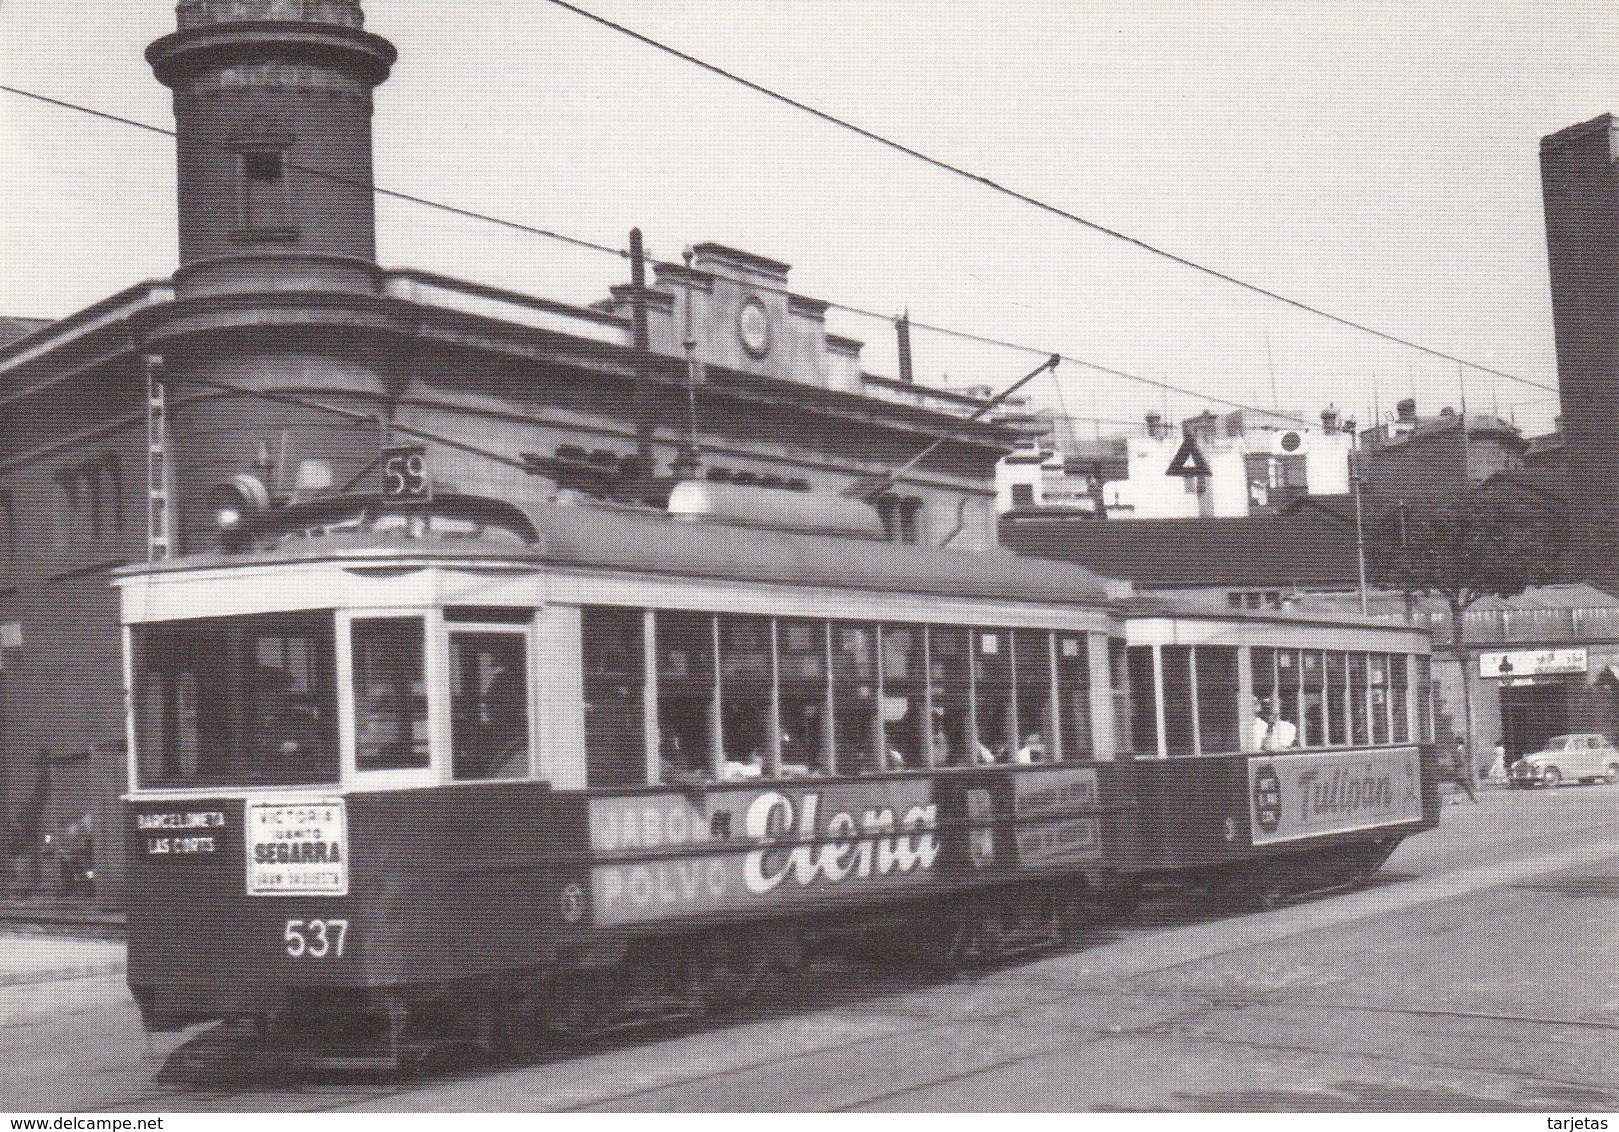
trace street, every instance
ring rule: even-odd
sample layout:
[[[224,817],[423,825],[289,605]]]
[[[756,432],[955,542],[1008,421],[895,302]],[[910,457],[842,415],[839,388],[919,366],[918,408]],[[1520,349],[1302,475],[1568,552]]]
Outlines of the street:
[[[872,965],[825,972],[749,1017],[675,1035],[646,1035],[520,1067],[470,1066],[403,1081],[158,1081],[157,1072],[188,1035],[143,1036],[106,941],[66,941],[55,978],[0,986],[0,1093],[17,1112],[243,1110],[408,1111],[689,1110],[1516,1111],[1574,1114],[1619,1109],[1619,977],[1610,958],[1619,900],[1619,788],[1481,792],[1481,805],[1446,805],[1441,828],[1402,845],[1372,888],[1313,899],[1261,914],[1234,914],[1187,899],[1152,902],[1130,921],[1102,926],[1088,945],[948,984]],[[8,953],[54,946],[42,937],[6,939]]]

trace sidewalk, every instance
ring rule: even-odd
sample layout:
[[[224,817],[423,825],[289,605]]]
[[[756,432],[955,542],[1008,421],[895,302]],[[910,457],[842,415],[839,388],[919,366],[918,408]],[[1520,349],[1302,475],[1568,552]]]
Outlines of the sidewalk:
[[[80,930],[89,935],[110,936],[121,935],[124,924],[124,913],[104,910],[96,906],[92,899],[81,897],[68,897],[50,893],[19,894],[0,888],[0,933],[33,927],[49,929]]]
[[[125,944],[120,940],[51,934],[21,926],[0,925],[0,999],[6,987],[121,972],[125,963]]]

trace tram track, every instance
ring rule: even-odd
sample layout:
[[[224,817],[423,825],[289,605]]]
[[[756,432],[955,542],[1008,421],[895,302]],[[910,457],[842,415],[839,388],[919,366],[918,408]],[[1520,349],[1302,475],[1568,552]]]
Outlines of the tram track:
[[[1237,955],[1259,944],[1281,942],[1492,886],[1504,888],[1619,847],[1589,843],[1578,850],[1425,878],[1384,879],[1368,894],[1316,897],[1274,912],[1246,916],[1197,892],[1152,898],[1132,918],[1101,922],[1071,945],[997,965],[981,974],[954,980],[870,961],[824,958],[744,1011],[694,1026],[650,1028],[502,1063],[466,1061],[429,1074],[372,1082],[282,1078],[154,1089],[121,1099],[115,1110],[200,1110],[328,1111],[455,1108],[457,1096],[486,1095],[489,1084],[509,1077],[514,1108],[571,1111],[649,1107],[710,1087],[721,1092],[744,1077],[790,1078],[834,1057],[880,1065],[894,1045],[937,1052],[936,1062],[919,1081],[882,1090],[874,1080],[835,1109],[890,1104],[908,1095],[1008,1069],[1025,1061],[1110,1041],[1176,1041],[1219,1044],[1293,1058],[1334,1052],[1322,1043],[1237,1040],[1195,1021],[1266,1009],[1477,1024],[1495,1041],[1522,1027],[1608,1034],[1619,1022],[1425,1005],[1390,1006],[1311,997],[1307,984],[1215,991],[1145,985],[1156,975]],[[1525,1070],[1521,1079],[1552,1090],[1590,1088],[1576,1079]],[[1016,1050],[983,1057],[972,1046],[982,1040],[986,1053],[1016,1036]],[[1464,1062],[1433,1062],[1433,1069],[1462,1073],[1478,1071]],[[565,1069],[591,1062],[589,1087]],[[1418,900],[1390,900],[1390,893],[1422,887]],[[1040,1018],[1039,1034],[1030,1034],[1030,1015]],[[1449,888],[1431,882],[1451,876]]]

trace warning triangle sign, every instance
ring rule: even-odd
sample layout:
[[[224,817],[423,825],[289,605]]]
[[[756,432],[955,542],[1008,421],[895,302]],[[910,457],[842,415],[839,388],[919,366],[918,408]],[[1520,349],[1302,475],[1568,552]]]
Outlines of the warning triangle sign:
[[[1189,477],[1208,477],[1211,473],[1207,461],[1197,446],[1193,437],[1188,435],[1173,458],[1165,474],[1170,476]]]

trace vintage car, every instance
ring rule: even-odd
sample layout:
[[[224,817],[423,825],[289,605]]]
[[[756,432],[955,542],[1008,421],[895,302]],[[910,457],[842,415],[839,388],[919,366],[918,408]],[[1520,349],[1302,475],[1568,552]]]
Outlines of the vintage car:
[[[1512,785],[1525,787],[1535,785],[1556,786],[1567,780],[1576,779],[1582,782],[1604,781],[1619,784],[1619,752],[1602,734],[1584,733],[1556,736],[1549,740],[1542,749],[1524,756],[1511,765],[1509,780]]]

